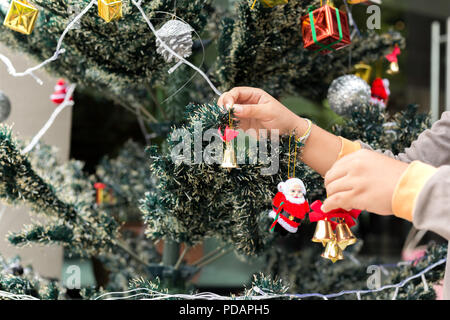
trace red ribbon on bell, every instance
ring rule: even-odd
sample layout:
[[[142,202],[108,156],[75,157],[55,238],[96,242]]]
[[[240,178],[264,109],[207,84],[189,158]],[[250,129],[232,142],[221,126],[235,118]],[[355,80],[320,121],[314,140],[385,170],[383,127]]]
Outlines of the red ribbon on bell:
[[[317,200],[312,203],[310,207],[313,210],[309,214],[309,218],[310,222],[316,222],[320,220],[328,219],[331,223],[333,230],[335,230],[337,223],[330,219],[335,218],[339,218],[344,219],[346,224],[351,228],[356,224],[355,220],[357,219],[362,211],[354,209],[347,211],[341,208],[332,210],[328,212],[323,212],[321,208],[323,203],[319,200]]]

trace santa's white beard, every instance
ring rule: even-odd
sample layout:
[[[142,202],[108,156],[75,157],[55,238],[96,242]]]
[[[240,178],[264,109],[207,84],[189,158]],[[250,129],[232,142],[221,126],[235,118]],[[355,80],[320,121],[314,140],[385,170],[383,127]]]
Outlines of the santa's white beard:
[[[305,202],[305,198],[303,196],[298,198],[293,197],[289,195],[286,195],[285,193],[286,200],[292,203],[297,204],[301,204]]]

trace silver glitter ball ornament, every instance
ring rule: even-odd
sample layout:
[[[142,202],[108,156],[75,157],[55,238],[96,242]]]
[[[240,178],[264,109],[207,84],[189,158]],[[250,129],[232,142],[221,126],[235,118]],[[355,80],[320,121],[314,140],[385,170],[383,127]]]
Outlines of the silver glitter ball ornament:
[[[184,58],[189,57],[192,53],[192,48],[193,42],[191,33],[194,31],[189,25],[181,21],[177,20],[170,20],[164,24],[156,33],[166,45],[180,56]],[[157,48],[157,52],[162,55],[167,62],[178,62],[179,59],[170,53],[161,42],[158,38],[156,41]]]
[[[339,115],[344,116],[349,116],[352,110],[362,105],[370,103],[371,95],[371,87],[361,78],[354,75],[344,75],[334,80],[331,84],[329,88],[327,97],[332,110]]]
[[[9,117],[11,109],[11,106],[9,98],[1,91],[0,92],[0,122],[2,122],[6,120]]]

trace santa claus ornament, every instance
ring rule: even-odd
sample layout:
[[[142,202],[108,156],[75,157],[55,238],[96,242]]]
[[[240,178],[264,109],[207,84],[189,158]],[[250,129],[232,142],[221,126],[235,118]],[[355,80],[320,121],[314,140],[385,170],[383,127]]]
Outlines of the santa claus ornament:
[[[306,193],[306,189],[302,180],[295,178],[291,178],[278,184],[278,191],[272,202],[272,210],[268,216],[274,219],[269,231],[276,231],[283,235],[290,233],[296,233],[301,222],[309,211],[309,205],[305,198]]]
[[[389,100],[390,92],[389,88],[390,84],[388,79],[377,78],[373,81],[371,89],[371,101],[374,105],[378,105],[381,109],[385,109]]]
[[[66,97],[67,91],[67,87],[66,83],[64,79],[59,79],[57,82],[57,83],[54,88],[55,91],[54,92],[50,97],[51,101],[56,104],[58,104],[58,105],[62,103]],[[71,96],[69,100],[73,100]]]

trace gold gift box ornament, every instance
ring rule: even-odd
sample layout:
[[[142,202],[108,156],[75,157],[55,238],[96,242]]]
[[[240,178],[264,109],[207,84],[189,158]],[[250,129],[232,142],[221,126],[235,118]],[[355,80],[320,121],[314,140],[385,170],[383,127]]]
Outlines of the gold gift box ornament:
[[[99,16],[107,22],[109,22],[120,19],[122,16],[122,1],[120,0],[98,0],[98,10]]]
[[[39,12],[37,8],[32,5],[25,0],[12,0],[8,11],[3,24],[7,27],[15,31],[28,35],[32,33]]]

